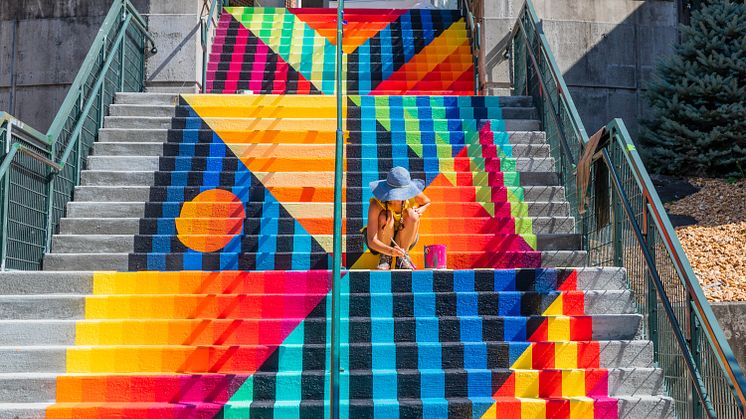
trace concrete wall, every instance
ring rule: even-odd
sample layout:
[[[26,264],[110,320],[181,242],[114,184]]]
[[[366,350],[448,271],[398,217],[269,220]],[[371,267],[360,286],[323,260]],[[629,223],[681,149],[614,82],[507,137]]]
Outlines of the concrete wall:
[[[111,0],[15,0],[3,2],[0,12],[0,110],[8,111],[40,130],[45,132],[60,106],[111,4]],[[150,22],[160,53],[150,58],[147,63],[148,83],[153,90],[195,90],[201,77],[201,52],[199,30],[199,16],[205,0],[132,0],[133,4]]]
[[[672,47],[677,40],[678,6],[674,1],[593,0],[534,0],[537,13],[543,21],[544,30],[588,131],[592,133],[614,117],[624,118],[634,135],[637,130],[638,120],[645,112],[646,106],[641,94],[646,82],[659,59],[672,51]],[[488,81],[498,87],[508,80],[507,64],[495,48],[509,32],[524,0],[486,0],[484,29],[486,41]]]
[[[736,357],[739,364],[742,368],[746,367],[746,302],[732,302],[728,303],[713,303],[712,308]]]

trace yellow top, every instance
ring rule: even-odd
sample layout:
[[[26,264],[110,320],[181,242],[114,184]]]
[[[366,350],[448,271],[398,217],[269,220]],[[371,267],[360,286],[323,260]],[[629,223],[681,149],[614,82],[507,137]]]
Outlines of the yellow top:
[[[406,209],[416,206],[416,202],[414,198],[404,201],[403,203],[401,212],[396,212],[389,208],[386,203],[381,201],[374,197],[370,199],[370,204],[372,205],[376,202],[381,209],[391,211],[394,218],[394,220],[397,224],[401,222],[404,213]]]

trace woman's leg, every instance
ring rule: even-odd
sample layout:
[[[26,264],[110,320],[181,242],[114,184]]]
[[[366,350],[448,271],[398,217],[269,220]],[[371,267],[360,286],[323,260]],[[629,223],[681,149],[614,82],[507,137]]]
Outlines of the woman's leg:
[[[396,233],[395,240],[398,245],[406,251],[413,245],[418,235],[420,223],[420,214],[410,208],[406,210],[407,212],[404,221],[404,227]]]
[[[391,241],[394,236],[394,219],[390,212],[385,211],[381,211],[379,215],[378,226],[379,226],[378,233],[378,239],[386,245],[390,245]]]

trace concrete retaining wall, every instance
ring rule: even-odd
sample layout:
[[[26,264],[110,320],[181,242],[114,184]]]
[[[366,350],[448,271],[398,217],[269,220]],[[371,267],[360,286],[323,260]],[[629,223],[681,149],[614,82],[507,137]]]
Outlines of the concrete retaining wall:
[[[593,0],[534,0],[537,13],[543,21],[544,30],[588,130],[590,134],[615,117],[623,117],[634,134],[637,130],[637,121],[645,112],[646,107],[641,92],[658,60],[669,53],[677,39],[678,11],[676,1]],[[485,17],[484,30],[486,40],[488,83],[505,83],[508,79],[507,66],[500,53],[494,49],[509,32],[524,0],[486,0],[485,5]]]
[[[746,367],[746,302],[730,302],[728,303],[713,303],[712,308],[738,361],[742,368]]]

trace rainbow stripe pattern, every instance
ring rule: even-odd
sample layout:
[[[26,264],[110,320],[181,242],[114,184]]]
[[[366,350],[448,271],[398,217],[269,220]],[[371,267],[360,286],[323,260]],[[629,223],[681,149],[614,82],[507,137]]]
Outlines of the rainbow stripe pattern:
[[[347,75],[344,114],[344,199],[341,358],[342,418],[618,418],[621,376],[611,339],[634,340],[639,323],[597,312],[597,301],[607,297],[594,291],[594,271],[548,267],[524,178],[514,154],[522,136],[532,136],[540,128],[524,121],[537,119],[530,98],[474,97],[469,35],[457,10],[348,10],[343,42]],[[96,272],[92,292],[85,300],[85,317],[76,322],[75,345],[68,348],[66,373],[57,377],[57,400],[45,412],[51,418],[119,417],[134,418],[313,418],[329,415],[330,272],[336,103],[333,94],[336,15],[324,9],[226,8],[218,28],[209,66],[208,89],[211,95],[181,95],[129,261],[130,272]],[[370,271],[377,263],[359,231],[365,225],[370,195],[367,183],[382,178],[392,166],[403,166],[427,184],[424,192],[434,200],[421,224],[419,242],[411,252],[416,265],[423,266],[423,245],[446,244],[450,271]]]
[[[350,9],[345,12],[346,23],[343,36],[343,47],[345,52],[346,92],[352,94],[396,95],[401,94],[426,94],[471,95],[474,91],[473,66],[468,32],[458,10],[404,10]],[[207,91],[215,93],[235,93],[240,90],[269,94],[334,94],[336,37],[336,9],[300,9],[258,8],[227,8],[219,23],[208,69]]]

